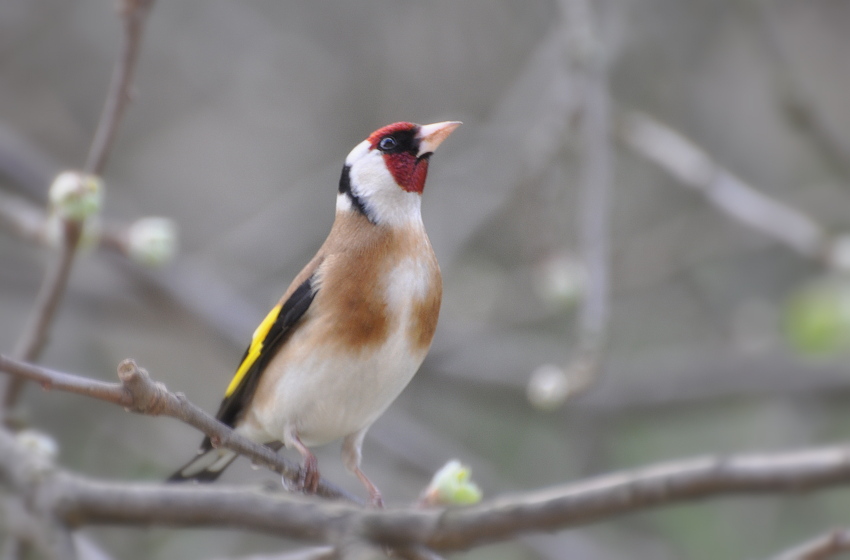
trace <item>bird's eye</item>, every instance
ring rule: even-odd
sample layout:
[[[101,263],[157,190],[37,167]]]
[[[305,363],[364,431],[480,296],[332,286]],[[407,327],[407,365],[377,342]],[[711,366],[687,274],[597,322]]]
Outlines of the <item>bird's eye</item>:
[[[387,136],[380,140],[378,146],[380,150],[385,151],[389,151],[397,147],[398,143],[393,137]]]

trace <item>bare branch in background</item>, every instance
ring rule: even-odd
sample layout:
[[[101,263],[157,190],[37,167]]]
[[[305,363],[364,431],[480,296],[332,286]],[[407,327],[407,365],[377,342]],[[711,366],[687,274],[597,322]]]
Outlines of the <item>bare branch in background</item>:
[[[44,232],[46,225],[47,216],[45,211],[31,203],[20,198],[4,194],[0,196],[0,226],[6,230],[13,233],[19,237],[39,244],[44,242]]]
[[[153,4],[153,0],[123,0],[120,11],[125,27],[123,53],[116,66],[112,82],[84,169],[89,175],[101,175],[118,126],[129,98],[145,21]],[[83,224],[77,220],[63,219],[63,241],[58,258],[45,275],[29,318],[22,334],[16,343],[13,354],[16,358],[26,361],[37,361],[47,341],[49,331],[57,310],[65,291],[82,231]],[[21,379],[17,378],[0,386],[0,410],[12,408],[16,402],[23,385]]]
[[[7,178],[11,186],[16,188],[21,194],[31,200],[44,200],[46,193],[46,187],[60,166],[45,150],[25,137],[21,132],[5,123],[0,123],[0,176]]]
[[[132,360],[125,360],[119,367],[120,383],[109,383],[57,371],[22,362],[0,355],[0,370],[20,378],[37,382],[46,389],[56,389],[87,396],[115,404],[134,412],[154,416],[162,415],[178,419],[196,428],[212,439],[216,444],[237,452],[293,481],[297,481],[300,468],[267,447],[248,440],[227,426],[219,422],[181,395],[170,393],[163,384],[153,381],[145,370],[138,368]],[[330,498],[340,498],[357,503],[362,502],[350,494],[325,481],[321,481],[316,494]]]
[[[754,17],[757,34],[771,63],[767,66],[772,72],[776,90],[782,110],[789,121],[801,135],[808,139],[826,164],[846,182],[850,181],[850,146],[841,137],[832,124],[822,114],[817,104],[805,90],[805,85],[797,75],[786,51],[776,9],[778,3],[761,0],[751,0],[749,3],[755,11]]]
[[[604,52],[599,36],[599,32],[589,0],[562,0],[562,8],[570,41],[570,51],[573,62],[581,71],[574,73],[581,83],[581,130],[582,142],[580,207],[579,211],[581,251],[587,274],[586,284],[578,321],[580,330],[578,355],[565,369],[570,388],[567,397],[584,391],[595,381],[601,370],[601,361],[608,329],[610,298],[609,274],[610,262],[610,207],[613,160],[610,136],[610,98],[607,75],[609,53]]]
[[[631,110],[618,116],[615,132],[618,138],[636,152],[657,164],[685,185],[699,192],[718,209],[732,218],[786,245],[806,257],[828,264],[829,238],[821,226],[808,216],[793,207],[765,195],[718,164],[698,146],[681,134],[646,114]]]
[[[772,560],[823,560],[850,551],[850,531],[846,530],[834,530],[804,543],[794,548],[773,557]]]
[[[47,341],[48,333],[65,290],[82,230],[82,223],[65,219],[62,224],[62,235],[63,241],[58,258],[49,269],[45,275],[23,333],[16,343],[12,354],[20,359],[28,361],[37,361]],[[20,382],[13,381],[9,387],[2,404],[9,408],[14,406],[22,386]]]
[[[669,349],[639,357],[611,357],[606,363],[607,380],[602,380],[592,392],[571,404],[570,409],[578,414],[617,416],[661,408],[689,406],[698,403],[715,403],[743,397],[770,399],[828,399],[847,394],[850,389],[850,368],[845,360],[808,360],[783,352],[756,354],[739,351],[719,353],[710,349],[684,351],[676,348]],[[531,359],[521,355],[521,350],[531,344],[529,337],[510,333],[494,333],[485,341],[472,340],[451,355],[436,356],[431,366],[437,376],[449,383],[460,382],[483,388],[499,388],[520,394],[526,390],[526,382],[519,373],[529,370]],[[554,337],[543,344],[538,339],[535,351],[545,356],[556,355],[561,347],[560,339]]]
[[[116,63],[106,101],[83,169],[87,174],[102,175],[108,157],[114,143],[115,134],[132,94],[133,79],[139,55],[144,27],[155,0],[121,0],[119,9],[124,29],[121,57]]]

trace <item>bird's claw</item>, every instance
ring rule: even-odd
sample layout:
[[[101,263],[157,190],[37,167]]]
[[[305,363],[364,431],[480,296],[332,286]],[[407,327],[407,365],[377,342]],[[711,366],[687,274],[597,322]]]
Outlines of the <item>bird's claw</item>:
[[[369,506],[375,509],[384,509],[384,504],[381,493],[375,487],[374,491],[370,491]]]
[[[318,469],[318,462],[315,456],[309,456],[305,458],[304,465],[300,468],[297,484],[299,489],[306,494],[315,494],[318,488],[320,477]]]

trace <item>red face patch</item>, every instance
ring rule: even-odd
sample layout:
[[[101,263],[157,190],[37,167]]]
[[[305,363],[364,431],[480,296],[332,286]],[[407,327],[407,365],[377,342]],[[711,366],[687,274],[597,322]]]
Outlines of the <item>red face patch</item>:
[[[398,185],[406,191],[422,193],[427,175],[428,161],[427,157],[418,158],[419,142],[417,135],[420,127],[414,123],[404,122],[399,122],[384,127],[376,131],[369,136],[370,149],[377,149],[381,151],[387,168],[392,175]],[[391,144],[382,141],[386,140],[391,138]]]
[[[400,153],[396,154],[385,154],[383,155],[386,166],[399,186],[409,192],[415,192],[421,194],[423,191],[428,169],[428,161],[427,157],[421,159],[409,153]]]

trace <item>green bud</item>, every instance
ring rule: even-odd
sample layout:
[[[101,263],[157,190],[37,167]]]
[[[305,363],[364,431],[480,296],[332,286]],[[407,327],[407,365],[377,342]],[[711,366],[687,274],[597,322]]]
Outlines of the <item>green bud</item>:
[[[784,332],[790,344],[801,353],[812,355],[827,355],[850,349],[850,278],[842,275],[816,281],[801,289],[788,300],[784,316]]]
[[[458,460],[451,460],[435,473],[429,485],[424,491],[420,500],[425,505],[431,506],[440,505],[469,505],[479,502],[482,497],[482,493],[478,486],[471,480],[471,469],[463,465]]]

